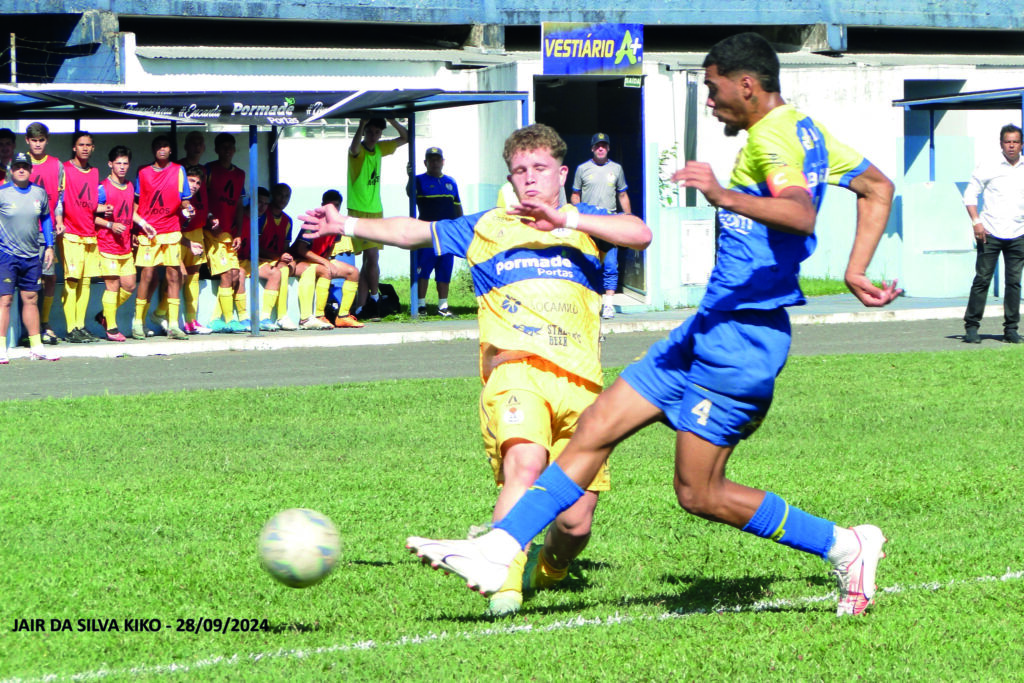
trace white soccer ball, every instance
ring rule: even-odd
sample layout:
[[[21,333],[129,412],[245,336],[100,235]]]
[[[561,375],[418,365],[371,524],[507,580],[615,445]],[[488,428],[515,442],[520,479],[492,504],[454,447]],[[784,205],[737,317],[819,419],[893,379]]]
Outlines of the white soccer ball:
[[[285,585],[296,588],[304,588],[318,583],[330,573],[339,560],[341,551],[338,532],[329,518],[313,510],[301,508],[283,510],[268,521],[261,532],[259,542],[259,556],[262,565],[270,575]]]

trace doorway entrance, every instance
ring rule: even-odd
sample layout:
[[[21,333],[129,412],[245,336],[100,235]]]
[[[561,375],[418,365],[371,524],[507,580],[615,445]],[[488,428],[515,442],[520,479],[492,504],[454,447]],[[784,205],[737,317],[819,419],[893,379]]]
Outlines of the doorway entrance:
[[[600,132],[607,134],[611,141],[609,157],[623,167],[632,213],[645,218],[644,196],[643,97],[642,88],[624,87],[624,77],[565,76],[537,76],[534,81],[535,120],[553,127],[567,143],[568,149],[565,162],[569,169],[566,191],[568,197],[572,191],[571,185],[577,166],[591,158],[590,141],[594,134]],[[647,287],[643,252],[619,248],[619,292],[631,292],[642,297],[646,295]]]

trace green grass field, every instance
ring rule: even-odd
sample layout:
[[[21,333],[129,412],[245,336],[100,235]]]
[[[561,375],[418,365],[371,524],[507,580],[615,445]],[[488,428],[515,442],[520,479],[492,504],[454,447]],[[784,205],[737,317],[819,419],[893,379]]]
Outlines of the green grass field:
[[[732,458],[732,479],[771,489],[803,508],[845,524],[876,522],[890,538],[879,575],[878,605],[864,618],[839,620],[825,562],[687,515],[677,508],[671,485],[672,432],[652,426],[623,445],[612,458],[613,488],[598,507],[594,539],[563,589],[535,595],[517,617],[494,621],[481,616],[486,602],[455,578],[427,570],[403,548],[407,534],[457,536],[488,518],[495,493],[481,450],[476,415],[478,380],[460,379],[2,403],[0,408],[3,478],[0,518],[0,680],[653,680],[1020,680],[1024,646],[1024,553],[1020,525],[1023,509],[1020,349],[1005,346],[969,353],[794,357],[780,379],[776,402],[763,428]],[[265,520],[286,507],[312,507],[332,517],[344,541],[342,562],[323,584],[302,590],[283,588],[261,570],[255,542]],[[267,631],[226,633],[178,631],[179,623],[206,618],[267,620]],[[160,632],[124,632],[124,619],[160,619]],[[118,620],[118,632],[79,631],[79,620]],[[45,632],[13,631],[23,619],[44,619]],[[71,631],[51,632],[52,620],[69,620]]]

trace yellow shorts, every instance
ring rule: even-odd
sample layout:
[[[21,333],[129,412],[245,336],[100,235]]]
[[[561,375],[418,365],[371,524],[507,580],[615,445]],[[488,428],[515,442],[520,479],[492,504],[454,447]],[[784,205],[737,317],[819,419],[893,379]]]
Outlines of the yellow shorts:
[[[480,418],[485,450],[493,471],[496,483],[503,484],[501,445],[511,439],[522,439],[542,445],[548,449],[548,462],[553,462],[565,447],[576,428],[580,414],[597,398],[602,388],[568,373],[554,364],[535,356],[500,363],[492,372],[481,394]],[[611,487],[607,462],[586,489],[592,491],[607,491]]]
[[[204,234],[207,256],[211,275],[216,276],[228,271],[240,268],[236,252],[231,249],[233,238],[228,232],[213,233],[205,230]]]
[[[99,255],[99,268],[101,277],[125,277],[135,275],[135,266],[134,259],[131,253],[120,255],[105,254],[101,252]]]
[[[239,260],[239,268],[247,279],[251,274],[251,261],[247,259],[243,260]],[[258,268],[262,268],[265,265],[269,265],[273,266],[277,263],[278,259],[260,259]]]
[[[351,237],[352,250],[354,254],[359,254],[366,250],[375,248],[379,249],[383,249],[383,244],[376,242],[356,237]],[[348,209],[348,215],[359,218],[382,218],[384,213],[378,212],[365,212],[353,209]]]
[[[96,242],[84,242],[72,241],[65,235],[62,240],[63,248],[64,278],[78,280],[99,276],[98,251]]]
[[[139,268],[144,268],[160,266],[179,267],[181,263],[180,232],[159,233],[152,240],[143,235],[138,236],[138,246],[135,256],[135,265]]]
[[[197,242],[204,247],[201,254],[197,255],[193,254],[190,246],[183,241],[181,244],[181,264],[186,267],[195,267],[207,262],[206,250],[203,231],[201,228],[183,233],[183,237],[193,242]]]

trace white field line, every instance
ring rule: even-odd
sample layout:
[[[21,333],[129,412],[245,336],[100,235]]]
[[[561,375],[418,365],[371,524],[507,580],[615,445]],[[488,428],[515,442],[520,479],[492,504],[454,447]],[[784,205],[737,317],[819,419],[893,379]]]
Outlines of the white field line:
[[[396,640],[380,643],[370,640],[304,649],[280,649],[270,652],[224,655],[217,655],[184,663],[149,665],[112,669],[103,668],[71,674],[44,674],[38,677],[3,679],[0,683],[46,683],[62,681],[92,681],[114,676],[148,675],[204,672],[214,667],[253,664],[266,660],[285,659],[304,659],[329,654],[417,645],[443,640],[459,640],[526,632],[546,633],[585,627],[610,626],[685,618],[714,613],[762,612],[835,600],[837,595],[833,592],[825,595],[791,599],[767,600],[745,605],[719,606],[688,611],[673,611],[655,615],[633,616],[615,614],[611,616],[590,618],[576,617],[542,626],[522,625],[492,626],[473,631],[430,633],[422,635],[404,636]],[[928,582],[907,586],[896,585],[879,589],[880,593],[894,594],[913,591],[935,591],[977,583],[1019,580],[1024,578],[1024,571],[1013,571],[1009,569],[1001,576],[985,576],[945,582]]]

